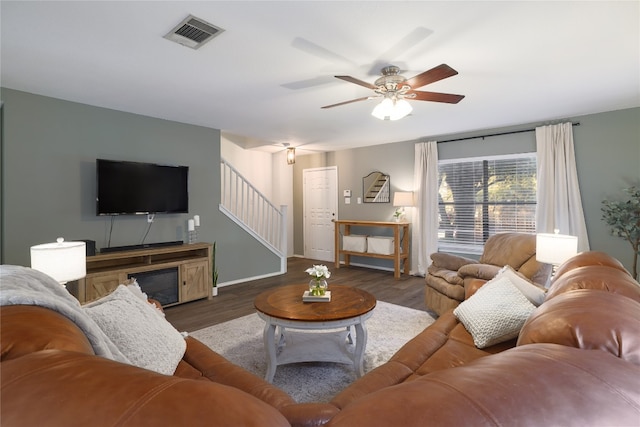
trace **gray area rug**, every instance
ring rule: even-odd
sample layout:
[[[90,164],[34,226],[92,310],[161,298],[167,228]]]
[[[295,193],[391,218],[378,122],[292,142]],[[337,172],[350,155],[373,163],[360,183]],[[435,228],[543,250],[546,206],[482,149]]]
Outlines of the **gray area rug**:
[[[367,372],[386,362],[399,348],[433,322],[434,320],[427,312],[378,301],[372,316],[367,320],[368,340],[365,354],[364,367]],[[196,331],[190,334],[232,362],[263,378],[266,371],[266,357],[262,337],[264,322],[255,313],[236,319]],[[311,362],[277,366],[273,384],[284,390],[299,402],[317,402],[328,401],[356,379],[353,365],[322,362]]]

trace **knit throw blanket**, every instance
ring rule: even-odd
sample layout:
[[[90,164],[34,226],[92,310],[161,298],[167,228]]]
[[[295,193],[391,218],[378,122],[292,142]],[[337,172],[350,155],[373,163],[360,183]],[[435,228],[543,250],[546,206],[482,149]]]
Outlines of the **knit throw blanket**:
[[[13,305],[34,305],[44,307],[56,311],[73,321],[84,333],[91,344],[96,355],[129,364],[128,360],[98,326],[83,310],[79,302],[62,286],[49,276],[39,271],[27,267],[8,265],[0,265],[0,306]]]

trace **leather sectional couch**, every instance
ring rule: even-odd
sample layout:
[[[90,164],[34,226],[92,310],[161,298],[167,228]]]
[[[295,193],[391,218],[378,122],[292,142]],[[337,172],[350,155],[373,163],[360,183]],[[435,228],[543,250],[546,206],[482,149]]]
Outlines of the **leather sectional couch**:
[[[331,402],[342,410],[329,422],[328,426],[427,426],[640,426],[640,286],[618,261],[601,252],[585,252],[569,260],[558,269],[544,301],[526,321],[517,338],[481,349],[475,347],[473,338],[451,309],[404,346],[385,364],[368,373],[336,396]],[[487,281],[476,279],[467,284],[466,298],[470,298]]]
[[[163,375],[96,356],[81,330],[63,316],[46,308],[22,305],[1,307],[1,403],[0,422],[2,426],[69,425],[251,425],[270,426],[303,425],[356,426],[495,425],[631,426],[640,424],[640,288],[618,261],[602,253],[590,252],[577,255],[559,268],[543,304],[531,313],[517,338],[481,349],[477,348],[471,335],[450,310],[402,348],[385,364],[368,373],[326,403],[296,404],[288,395],[222,358],[193,338],[187,338],[187,351],[173,376]],[[469,299],[484,281],[470,283]]]
[[[327,403],[296,403],[288,394],[227,360],[194,338],[186,337],[186,349],[172,376],[97,356],[92,339],[70,318],[54,310],[40,306],[8,303],[6,285],[13,273],[0,269],[0,299],[4,303],[0,310],[0,425],[4,427],[15,426],[214,426],[306,426],[321,425],[338,412],[336,407]],[[54,280],[34,270],[24,268],[25,275]],[[62,288],[53,281],[52,286]]]

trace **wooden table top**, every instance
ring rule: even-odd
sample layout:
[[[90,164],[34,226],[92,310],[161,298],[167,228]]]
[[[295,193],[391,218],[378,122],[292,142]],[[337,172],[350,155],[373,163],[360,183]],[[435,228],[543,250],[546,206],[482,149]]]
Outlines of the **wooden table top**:
[[[288,285],[268,290],[258,295],[254,302],[255,308],[266,315],[288,320],[312,322],[317,321],[332,321],[352,318],[365,314],[373,309],[376,305],[376,300],[374,296],[364,290],[348,286],[330,284],[328,289],[331,293],[331,302],[302,302],[303,291],[310,289],[306,283],[301,285]]]

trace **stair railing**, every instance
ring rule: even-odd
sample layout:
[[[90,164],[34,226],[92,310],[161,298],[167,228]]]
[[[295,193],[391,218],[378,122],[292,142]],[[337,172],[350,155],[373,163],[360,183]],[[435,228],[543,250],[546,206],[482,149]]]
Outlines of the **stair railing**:
[[[286,206],[277,207],[272,203],[237,170],[225,160],[221,158],[221,197],[220,210],[260,241],[283,260],[286,272],[286,255],[287,251],[286,244],[287,240],[286,233]]]

